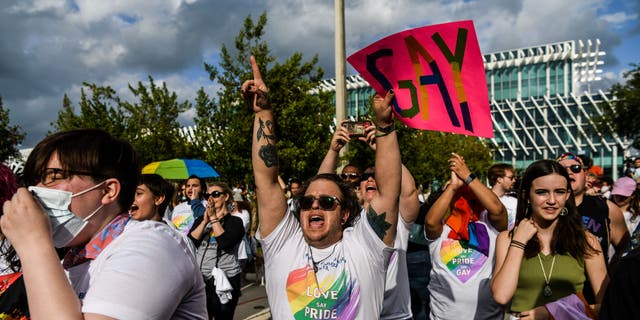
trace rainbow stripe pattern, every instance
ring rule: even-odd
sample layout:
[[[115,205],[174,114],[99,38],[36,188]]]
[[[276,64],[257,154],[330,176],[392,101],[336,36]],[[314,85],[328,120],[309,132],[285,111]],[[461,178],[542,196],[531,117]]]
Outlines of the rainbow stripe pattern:
[[[355,280],[351,278],[349,273],[344,267],[340,272],[336,273],[327,272],[321,282],[317,281],[316,274],[311,266],[307,265],[289,273],[286,285],[287,294],[290,308],[295,319],[354,319],[357,313],[359,303],[360,289]]]

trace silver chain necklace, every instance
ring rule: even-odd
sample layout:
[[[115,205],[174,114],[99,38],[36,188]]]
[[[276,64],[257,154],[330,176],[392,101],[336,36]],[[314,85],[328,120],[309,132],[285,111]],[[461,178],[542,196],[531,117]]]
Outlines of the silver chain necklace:
[[[543,274],[545,281],[545,285],[543,291],[543,295],[546,297],[551,297],[553,293],[550,286],[550,281],[555,263],[556,255],[555,256],[554,254],[548,278],[545,271],[540,254],[540,253],[537,254]]]

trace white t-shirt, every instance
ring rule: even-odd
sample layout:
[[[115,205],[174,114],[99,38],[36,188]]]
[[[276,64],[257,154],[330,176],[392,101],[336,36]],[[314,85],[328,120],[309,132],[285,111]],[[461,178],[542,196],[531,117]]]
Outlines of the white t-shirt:
[[[508,230],[512,230],[515,224],[516,219],[517,203],[517,198],[506,194],[499,198],[502,203],[505,207],[507,212],[508,220]]]
[[[81,300],[83,313],[95,313],[119,319],[208,319],[207,315],[204,283],[189,245],[182,236],[165,224],[160,222],[131,220],[127,224],[123,232],[104,249],[97,258],[71,268],[66,272],[71,284]]]
[[[502,309],[493,299],[490,287],[491,278],[494,265],[495,243],[498,232],[488,223],[485,210],[477,223],[485,227],[488,239],[484,238],[479,240],[488,241],[489,254],[486,255],[472,247],[468,247],[462,241],[447,238],[451,228],[445,224],[441,234],[437,239],[429,240],[429,248],[432,264],[429,286],[430,298],[430,319],[502,319]]]
[[[257,233],[256,238],[261,241],[264,254],[267,295],[273,319],[358,319],[367,320],[379,318],[382,306],[387,265],[393,249],[386,246],[375,233],[369,224],[364,210],[360,211],[360,217],[354,226],[344,230],[342,240],[327,248],[321,249],[313,249],[313,258],[311,254],[311,249],[305,240],[299,223],[289,209],[276,228],[264,239]],[[317,274],[314,270],[312,259],[317,262]]]
[[[408,223],[399,216],[398,221],[396,238],[394,244],[394,251],[390,259],[387,274],[383,305],[383,309],[380,315],[380,319],[412,319],[410,289],[409,285],[407,264],[406,259],[409,235],[414,222]]]
[[[175,228],[175,229],[184,234],[188,234],[193,225],[195,218],[191,206],[188,201],[179,204],[174,208],[171,214],[171,221]],[[201,202],[204,207],[208,206],[206,200],[202,200]]]
[[[623,213],[624,219],[630,235],[632,235],[636,228],[640,222],[640,216],[638,216],[633,219],[632,218],[632,214],[628,210],[624,212]]]

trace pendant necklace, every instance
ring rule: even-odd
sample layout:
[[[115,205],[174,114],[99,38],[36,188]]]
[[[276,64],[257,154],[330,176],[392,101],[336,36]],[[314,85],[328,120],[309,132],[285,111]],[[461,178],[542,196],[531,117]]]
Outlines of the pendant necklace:
[[[541,267],[545,281],[545,285],[543,291],[543,295],[546,297],[551,297],[553,293],[552,292],[550,285],[550,281],[555,263],[556,255],[555,256],[554,254],[548,278],[545,271],[540,254],[541,253],[538,253],[538,257]]]
[[[322,259],[318,261],[315,261],[313,257],[313,254],[310,247],[309,248],[309,252],[311,259],[313,265],[314,273],[318,273],[318,269],[317,265],[322,262],[324,261],[333,255],[337,246],[337,244],[336,242],[333,246],[331,253]]]

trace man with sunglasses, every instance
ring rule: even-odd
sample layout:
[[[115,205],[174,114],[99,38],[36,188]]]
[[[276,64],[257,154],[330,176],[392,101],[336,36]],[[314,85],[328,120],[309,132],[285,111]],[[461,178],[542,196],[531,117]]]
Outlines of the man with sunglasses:
[[[630,237],[621,210],[612,202],[598,196],[594,196],[586,194],[586,172],[581,158],[573,153],[567,152],[559,156],[556,160],[567,169],[570,178],[572,190],[574,194],[575,201],[578,211],[582,217],[583,224],[586,229],[593,234],[598,237],[607,264],[616,262],[624,252]],[[590,283],[586,281],[583,291],[585,297],[589,303],[595,303],[595,298],[593,296]],[[613,255],[608,251],[611,244],[616,249]]]
[[[387,270],[383,308],[380,315],[380,319],[412,319],[411,297],[407,261],[407,252],[409,235],[412,230],[414,222],[419,213],[420,207],[417,190],[414,178],[406,167],[402,165],[400,198],[399,196],[399,214],[402,219],[398,219],[394,244],[395,253]],[[375,167],[368,167],[358,179],[360,183],[352,182],[357,188],[359,199],[365,210],[369,208],[371,201],[379,194],[375,177]],[[318,173],[329,173],[334,172],[337,165],[337,154],[341,147],[335,150],[336,156],[332,157],[326,156],[320,168]],[[358,138],[367,144],[376,153],[376,129],[373,125],[365,128],[365,136]],[[334,139],[340,135],[336,132]],[[343,170],[343,180],[345,179]]]
[[[253,107],[255,114],[252,142],[252,157],[257,195],[260,225],[256,236],[262,243],[266,269],[267,291],[272,317],[278,319],[379,319],[383,299],[386,268],[391,254],[396,228],[400,188],[401,162],[396,133],[394,129],[391,105],[394,93],[388,92],[385,98],[374,96],[374,106],[379,134],[377,138],[376,167],[375,175],[382,181],[378,186],[378,196],[373,199],[369,211],[360,210],[353,190],[334,174],[317,175],[304,184],[298,199],[299,209],[294,212],[287,210],[285,197],[277,182],[278,168],[273,114],[268,98],[268,90],[262,79],[255,59],[251,57],[254,80],[245,81],[242,86],[243,95]]]
[[[25,164],[24,179],[29,188],[20,188],[11,201],[5,202],[0,225],[4,234],[13,245],[21,260],[32,319],[135,319],[169,317],[176,319],[206,319],[204,284],[187,241],[163,222],[131,220],[127,211],[132,204],[139,174],[136,154],[131,145],[97,129],[84,129],[56,133],[45,138],[34,148]],[[61,264],[56,248],[69,248]]]

